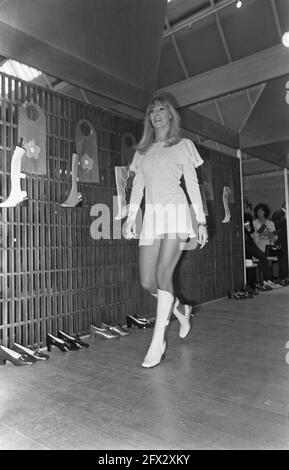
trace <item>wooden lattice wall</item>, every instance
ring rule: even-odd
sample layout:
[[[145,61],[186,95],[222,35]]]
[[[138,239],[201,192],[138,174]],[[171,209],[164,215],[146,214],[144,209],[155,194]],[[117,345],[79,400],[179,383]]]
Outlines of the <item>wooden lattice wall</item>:
[[[90,235],[90,227],[93,221],[89,211],[95,203],[103,203],[112,208],[112,200],[116,193],[113,166],[121,164],[121,136],[125,131],[139,137],[139,124],[119,117],[44,89],[1,74],[0,157],[0,194],[5,201],[10,191],[10,167],[13,150],[18,141],[18,109],[20,104],[32,100],[45,111],[47,126],[47,176],[28,175],[21,182],[22,190],[27,190],[29,201],[28,207],[1,208],[0,307],[0,344],[11,345],[15,341],[25,345],[44,344],[47,332],[56,333],[57,329],[80,334],[87,332],[90,324],[98,324],[103,320],[109,321],[124,320],[128,312],[141,311],[146,314],[146,302],[141,300],[142,294],[138,281],[137,244],[123,240],[94,240]],[[97,129],[100,184],[80,184],[79,189],[84,198],[83,206],[76,208],[64,208],[60,206],[69,193],[71,182],[68,177],[71,166],[71,157],[75,149],[75,129],[77,121],[83,118],[88,119]]]
[[[128,313],[139,313],[148,317],[154,315],[154,299],[143,291],[139,283],[137,242],[122,239],[96,240],[91,237],[90,230],[93,219],[90,215],[91,207],[97,203],[104,203],[112,209],[113,198],[116,194],[114,174],[114,166],[121,164],[121,136],[127,131],[139,138],[141,130],[140,124],[25,82],[0,74],[0,195],[4,201],[10,193],[10,167],[13,150],[18,141],[18,109],[20,104],[32,100],[45,111],[47,126],[47,176],[27,175],[22,181],[22,189],[27,191],[29,199],[28,207],[0,208],[0,344],[10,346],[16,341],[24,345],[44,345],[47,332],[55,334],[59,328],[71,334],[86,334],[90,324],[99,325],[101,321],[124,321]],[[176,274],[178,292],[187,299],[198,303],[226,295],[226,290],[242,281],[240,218],[240,208],[237,202],[232,209],[232,224],[221,224],[224,213],[222,202],[222,192],[226,170],[230,167],[234,178],[236,202],[240,198],[238,161],[200,147],[201,154],[209,160],[212,171],[215,199],[209,207],[211,241],[204,250],[185,253]],[[96,129],[98,142],[100,174],[100,184],[79,184],[79,189],[85,199],[82,207],[68,209],[60,206],[69,193],[71,182],[67,176],[71,167],[71,158],[75,148],[75,127],[78,120],[83,118],[90,120]]]

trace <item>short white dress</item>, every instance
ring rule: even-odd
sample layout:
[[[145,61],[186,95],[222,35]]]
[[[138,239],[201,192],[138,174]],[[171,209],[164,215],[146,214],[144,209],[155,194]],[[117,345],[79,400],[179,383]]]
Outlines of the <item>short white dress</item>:
[[[145,210],[144,217],[136,220],[142,220],[142,226],[139,238],[139,245],[151,245],[156,238],[160,238],[165,234],[178,234],[183,235],[187,238],[193,238],[197,236],[196,232],[193,227],[192,219],[193,213],[198,223],[205,223],[206,221],[199,185],[195,168],[201,165],[203,161],[192,141],[188,139],[181,139],[176,145],[166,146],[165,142],[154,143],[145,154],[135,153],[130,169],[135,173],[129,207],[128,217],[136,219],[145,190]],[[190,208],[186,195],[179,184],[183,174],[187,191],[193,207]]]

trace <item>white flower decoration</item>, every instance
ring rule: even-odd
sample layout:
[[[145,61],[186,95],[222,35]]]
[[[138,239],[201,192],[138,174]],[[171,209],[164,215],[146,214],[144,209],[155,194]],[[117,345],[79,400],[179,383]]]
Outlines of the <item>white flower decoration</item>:
[[[33,158],[37,160],[39,157],[39,153],[40,155],[41,148],[37,145],[36,144],[34,139],[31,139],[31,140],[25,143],[24,145],[25,151],[26,149],[26,154],[28,158]]]
[[[83,169],[88,171],[92,170],[94,162],[92,158],[87,154],[84,154],[81,158],[81,164]]]

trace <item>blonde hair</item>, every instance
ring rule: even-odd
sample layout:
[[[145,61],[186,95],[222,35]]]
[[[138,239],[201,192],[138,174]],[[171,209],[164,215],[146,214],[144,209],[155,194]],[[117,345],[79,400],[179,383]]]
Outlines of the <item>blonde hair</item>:
[[[173,104],[170,98],[164,95],[154,95],[151,99],[149,103],[145,114],[144,121],[144,127],[143,134],[139,142],[136,146],[136,150],[143,155],[148,150],[155,141],[155,130],[151,123],[150,116],[150,112],[152,107],[156,105],[160,105],[164,106],[168,109],[170,116],[170,127],[168,132],[165,138],[165,146],[171,146],[176,144],[181,140],[180,133],[180,127],[181,121],[180,117]]]

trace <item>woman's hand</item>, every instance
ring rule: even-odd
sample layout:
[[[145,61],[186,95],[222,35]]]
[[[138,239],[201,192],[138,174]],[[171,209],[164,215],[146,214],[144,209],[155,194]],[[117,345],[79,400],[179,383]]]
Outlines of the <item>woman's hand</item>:
[[[208,237],[207,226],[202,224],[200,224],[198,228],[198,242],[201,246],[199,247],[202,249],[208,241]]]
[[[135,219],[133,219],[127,218],[127,220],[125,226],[125,238],[128,239],[136,238],[136,226]]]

